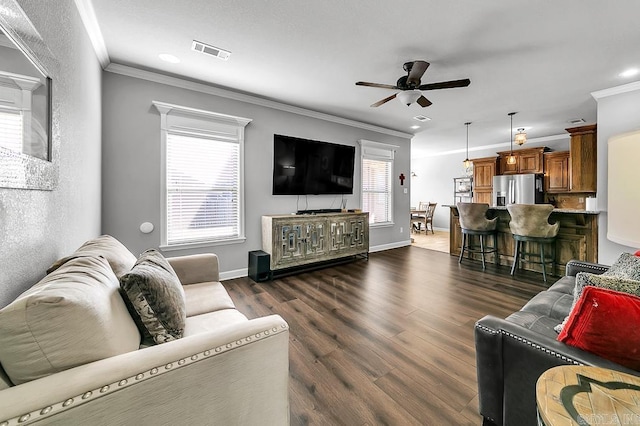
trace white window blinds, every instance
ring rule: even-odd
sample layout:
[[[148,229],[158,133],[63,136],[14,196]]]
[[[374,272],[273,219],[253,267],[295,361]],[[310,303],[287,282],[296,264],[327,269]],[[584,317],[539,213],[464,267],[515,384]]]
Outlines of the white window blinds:
[[[4,109],[0,111],[0,146],[22,154],[23,151],[23,119],[21,111],[5,110]]]
[[[243,166],[244,127],[252,120],[154,101],[154,105],[161,114],[161,125],[163,164],[162,188],[163,194],[163,220],[161,234],[161,248],[167,250],[187,247],[244,241]]]
[[[387,160],[377,160],[364,158],[362,162],[363,186],[362,190],[363,196],[362,210],[369,212],[369,220],[371,224],[391,222],[391,162]]]
[[[239,145],[237,141],[222,141],[210,138],[182,135],[169,132],[167,139],[166,155],[167,221],[167,245],[179,244],[235,238],[240,236],[239,184],[240,180]]]
[[[363,211],[369,212],[369,221],[371,225],[382,224],[391,224],[393,221],[393,190],[392,181],[394,154],[396,147],[398,146],[364,140],[360,140],[362,159],[362,207]]]

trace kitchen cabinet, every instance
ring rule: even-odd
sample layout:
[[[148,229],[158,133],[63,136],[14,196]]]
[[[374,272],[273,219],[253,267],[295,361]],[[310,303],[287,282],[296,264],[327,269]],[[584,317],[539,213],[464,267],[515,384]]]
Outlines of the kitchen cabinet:
[[[549,149],[546,147],[538,147],[536,148],[519,149],[512,152],[516,159],[516,164],[508,164],[507,160],[511,153],[511,151],[498,152],[500,160],[500,174],[515,174],[538,173],[544,173],[544,153]]]
[[[565,193],[570,191],[570,170],[570,151],[562,151],[560,152],[552,152],[544,154],[544,164],[545,173],[544,180],[545,192],[550,193]]]
[[[597,192],[597,125],[594,124],[564,129],[571,134],[570,149],[570,192],[593,193]]]
[[[498,157],[489,157],[474,159],[471,160],[473,164],[474,173],[473,176],[473,200],[477,203],[488,203],[490,206],[492,202],[493,178],[498,173]]]

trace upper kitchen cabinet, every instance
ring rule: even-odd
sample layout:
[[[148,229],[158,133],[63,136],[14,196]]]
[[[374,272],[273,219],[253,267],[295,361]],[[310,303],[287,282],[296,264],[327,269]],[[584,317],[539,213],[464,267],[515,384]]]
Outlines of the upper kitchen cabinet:
[[[565,193],[570,191],[570,178],[569,167],[570,151],[562,151],[560,152],[551,152],[543,154],[545,163],[544,167],[545,171],[545,191],[549,193]]]
[[[511,153],[511,151],[499,152],[500,170],[501,174],[515,174],[538,173],[544,173],[544,152],[548,151],[548,147],[538,147],[536,148],[531,148],[514,150],[513,153],[516,159],[515,164],[508,164],[507,160]]]
[[[473,178],[473,182],[474,186],[473,191],[473,196],[474,202],[492,204],[493,178],[497,173],[498,163],[498,157],[487,157],[470,160],[473,162],[473,169],[474,173]]]
[[[569,166],[570,170],[570,192],[595,193],[597,189],[597,125],[593,124],[565,129],[571,134]]]

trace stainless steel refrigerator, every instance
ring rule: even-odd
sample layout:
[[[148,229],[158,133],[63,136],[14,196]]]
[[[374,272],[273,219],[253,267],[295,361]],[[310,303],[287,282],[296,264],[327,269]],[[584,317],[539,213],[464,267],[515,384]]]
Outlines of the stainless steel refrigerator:
[[[505,206],[509,204],[538,204],[544,202],[543,181],[543,174],[515,174],[513,175],[502,175],[493,177],[493,206]]]

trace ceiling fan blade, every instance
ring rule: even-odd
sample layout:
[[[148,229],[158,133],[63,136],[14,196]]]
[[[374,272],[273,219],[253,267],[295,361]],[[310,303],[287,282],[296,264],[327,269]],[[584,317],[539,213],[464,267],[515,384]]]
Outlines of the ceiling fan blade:
[[[422,96],[419,97],[416,102],[422,107],[427,107],[433,104],[432,103],[432,102],[422,95]]]
[[[389,89],[393,89],[397,90],[398,89],[395,85],[381,84],[376,83],[364,82],[359,81],[355,83],[356,85],[363,86],[373,87]]]
[[[417,89],[422,90],[431,90],[462,87],[467,87],[470,83],[470,79],[462,79],[460,80],[455,80],[436,83],[431,83],[422,85]]]
[[[408,85],[413,87],[418,86],[423,75],[429,66],[430,65],[427,61],[417,60],[419,61],[414,61],[408,74],[407,83]]]
[[[375,103],[370,106],[372,107],[376,107],[380,106],[396,97],[397,93],[396,93]]]

